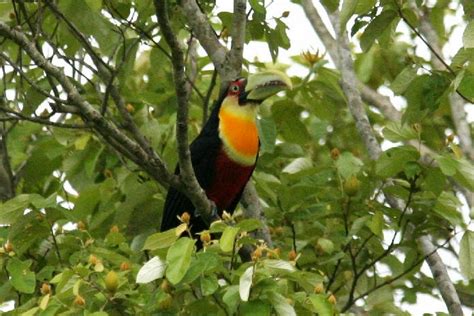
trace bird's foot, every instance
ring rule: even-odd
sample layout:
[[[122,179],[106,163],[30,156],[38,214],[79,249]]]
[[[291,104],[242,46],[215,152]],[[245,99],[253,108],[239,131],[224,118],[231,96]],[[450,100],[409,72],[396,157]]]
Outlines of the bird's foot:
[[[212,204],[211,212],[210,217],[210,219],[211,223],[217,220],[219,220],[221,219],[218,213],[218,209],[217,207],[213,202]]]
[[[196,217],[200,217],[204,219],[208,219],[209,220],[209,224],[213,222],[221,219],[219,215],[217,206],[211,201],[211,211],[209,215],[207,216],[203,216],[203,213],[199,210],[196,209],[195,211],[195,215]]]

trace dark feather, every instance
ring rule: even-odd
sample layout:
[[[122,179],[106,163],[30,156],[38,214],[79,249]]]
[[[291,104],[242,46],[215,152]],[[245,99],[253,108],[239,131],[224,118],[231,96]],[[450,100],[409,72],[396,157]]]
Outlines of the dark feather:
[[[209,186],[213,178],[214,166],[216,156],[222,145],[218,135],[218,128],[219,120],[218,115],[220,106],[224,97],[222,97],[215,105],[213,110],[209,118],[201,132],[194,141],[190,145],[191,158],[196,177],[199,183],[204,190]],[[195,217],[195,208],[189,199],[183,194],[174,188],[170,187],[166,198],[163,213],[163,217],[161,225],[161,231],[170,229],[179,225],[180,223],[177,217],[187,210],[192,216],[192,222],[194,227],[193,231],[201,231],[207,227],[201,220]],[[179,174],[179,165],[175,169],[175,174]]]

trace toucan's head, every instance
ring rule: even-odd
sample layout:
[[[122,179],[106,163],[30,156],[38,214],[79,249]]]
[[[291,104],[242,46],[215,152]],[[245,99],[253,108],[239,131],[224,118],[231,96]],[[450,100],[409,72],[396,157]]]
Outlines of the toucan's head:
[[[284,73],[274,70],[270,71],[267,71],[252,75],[248,79],[240,78],[231,82],[227,90],[226,97],[237,98],[240,106],[243,106],[251,104],[256,105],[261,103],[269,97],[285,89],[291,89],[292,87],[291,81]]]
[[[291,88],[291,82],[289,78],[281,72],[275,71],[268,71],[257,74],[251,76],[247,79],[242,78],[232,81],[229,85],[218,111],[219,123],[219,136],[223,143],[226,152],[230,159],[241,165],[248,166],[254,165],[257,157],[259,146],[258,128],[256,124],[257,112],[257,105],[261,103],[269,97],[284,89]]]

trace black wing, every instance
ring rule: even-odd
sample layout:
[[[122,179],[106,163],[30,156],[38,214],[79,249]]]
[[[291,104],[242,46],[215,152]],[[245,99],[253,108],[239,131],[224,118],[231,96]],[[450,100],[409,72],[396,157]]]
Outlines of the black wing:
[[[199,135],[190,145],[191,158],[196,177],[199,183],[204,190],[210,185],[214,176],[215,166],[215,160],[221,147],[221,142],[218,135],[218,106],[215,107],[208,121]],[[163,231],[178,226],[181,222],[176,218],[186,211],[190,213],[192,217],[191,220],[193,224],[193,231],[198,232],[207,228],[201,219],[195,217],[195,208],[189,199],[183,194],[170,186],[166,199],[163,212],[163,217],[161,225],[161,231]],[[174,174],[179,174],[179,166],[177,166]]]

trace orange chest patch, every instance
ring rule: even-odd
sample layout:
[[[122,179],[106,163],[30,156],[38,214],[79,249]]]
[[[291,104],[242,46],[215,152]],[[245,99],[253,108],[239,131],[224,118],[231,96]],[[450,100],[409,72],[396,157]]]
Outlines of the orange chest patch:
[[[219,114],[220,123],[219,128],[219,133],[224,143],[232,153],[237,155],[244,159],[255,159],[259,149],[259,142],[258,131],[254,116],[249,117],[246,115],[237,115],[225,109],[222,109]]]

